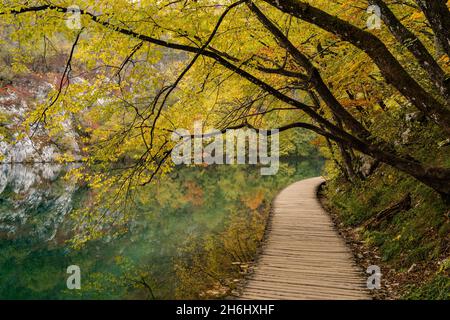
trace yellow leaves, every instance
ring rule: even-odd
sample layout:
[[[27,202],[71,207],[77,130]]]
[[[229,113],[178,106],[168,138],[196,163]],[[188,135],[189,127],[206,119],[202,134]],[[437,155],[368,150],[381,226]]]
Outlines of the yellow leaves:
[[[13,61],[15,62],[12,62],[12,68],[11,68],[14,73],[18,74],[22,74],[29,73],[30,71],[26,65],[17,61]]]
[[[85,179],[85,174],[82,170],[81,168],[73,168],[66,173],[64,177],[65,180],[70,180],[75,179],[76,181],[80,181],[84,179]]]
[[[68,163],[76,161],[75,160],[75,156],[74,158],[73,154],[65,153],[66,154],[59,155],[56,157],[56,161],[60,163]]]

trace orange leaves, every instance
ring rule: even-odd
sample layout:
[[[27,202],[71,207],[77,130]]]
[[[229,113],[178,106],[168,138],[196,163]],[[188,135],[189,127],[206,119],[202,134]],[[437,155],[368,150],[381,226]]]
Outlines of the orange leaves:
[[[419,20],[424,19],[424,15],[423,12],[419,11],[418,11],[414,13],[413,13],[410,18],[410,20]]]
[[[369,100],[363,99],[353,99],[355,100],[349,99],[340,99],[341,104],[348,109],[356,108],[357,107],[367,107],[372,105]]]
[[[320,147],[324,145],[324,138],[320,136],[317,136],[315,139],[311,140],[310,144],[314,146]]]
[[[193,181],[188,181],[187,180],[186,185],[187,192],[184,198],[195,206],[200,206],[204,203],[203,190]]]
[[[270,57],[272,58],[276,56],[276,52],[274,48],[272,47],[263,47],[257,52],[261,55],[266,57]]]
[[[260,190],[255,194],[245,195],[241,196],[241,200],[249,209],[254,210],[255,210],[260,207],[264,200],[264,193]]]

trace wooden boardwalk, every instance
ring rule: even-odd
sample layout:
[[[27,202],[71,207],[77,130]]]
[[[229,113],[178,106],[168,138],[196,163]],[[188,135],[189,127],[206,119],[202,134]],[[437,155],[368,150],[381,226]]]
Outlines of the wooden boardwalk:
[[[323,182],[323,178],[312,178],[295,183],[283,190],[274,201],[274,212],[268,227],[266,240],[261,254],[255,267],[255,271],[247,282],[240,299],[271,299],[275,300],[296,299],[369,299],[369,295],[365,290],[365,279],[353,262],[351,254],[344,241],[336,231],[330,217],[322,208],[316,196],[317,187]]]

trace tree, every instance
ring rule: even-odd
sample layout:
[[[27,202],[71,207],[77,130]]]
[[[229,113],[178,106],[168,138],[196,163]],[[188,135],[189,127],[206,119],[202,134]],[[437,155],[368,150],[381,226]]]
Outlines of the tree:
[[[14,7],[4,3],[0,9],[6,23],[23,27],[17,33],[30,45],[42,33],[46,35],[62,32],[75,39],[71,52],[78,46],[76,57],[90,71],[106,66],[106,71],[96,74],[94,91],[91,84],[70,89],[61,97],[62,84],[51,103],[37,111],[35,115],[40,122],[65,110],[76,114],[86,109],[87,100],[78,96],[86,93],[93,100],[106,96],[111,100],[102,112],[119,115],[110,108],[121,104],[121,121],[112,121],[96,111],[90,112],[104,124],[108,122],[110,132],[96,133],[97,145],[95,159],[117,160],[119,156],[134,150],[136,163],[127,174],[128,187],[135,183],[146,184],[165,168],[171,146],[166,127],[186,123],[182,115],[214,114],[213,119],[224,127],[270,125],[284,131],[295,128],[303,128],[313,131],[338,145],[349,174],[353,176],[354,152],[363,153],[412,176],[448,198],[450,194],[450,168],[420,160],[375,129],[376,107],[394,109],[392,100],[398,99],[402,105],[415,107],[428,121],[413,133],[425,137],[432,131],[432,143],[450,137],[450,115],[449,84],[445,62],[448,58],[448,9],[445,1],[404,1],[403,12],[420,19],[423,14],[431,28],[426,30],[427,37],[420,39],[414,28],[405,26],[392,9],[398,4],[379,0],[343,2],[315,1],[315,7],[304,1],[293,0],[237,1],[142,1],[138,4],[123,0],[112,3],[105,1],[79,1],[84,37],[61,25],[61,18],[74,11],[61,1],[48,2],[34,1]],[[350,108],[344,104],[343,93],[350,92],[349,77],[356,75],[363,82],[372,82],[374,96],[380,97],[376,103],[369,96],[366,107]],[[346,88],[334,88],[328,83],[330,66],[341,63],[336,57],[343,58],[350,54],[368,61],[344,77]],[[159,78],[152,75],[156,59],[164,59],[165,51],[156,48],[164,48],[187,54],[170,60],[170,70],[177,71],[176,76]],[[386,28],[379,31],[365,31],[365,9],[370,3],[379,6]],[[433,56],[430,35],[436,38],[447,58]],[[152,92],[150,101],[145,93],[145,89]],[[323,49],[313,53],[312,46]],[[213,93],[217,96],[211,106],[211,98]],[[110,83],[112,78],[118,78],[117,84]],[[301,119],[286,124],[290,118]],[[114,148],[104,148],[105,141]],[[70,79],[65,71],[63,78]],[[118,97],[114,102],[111,93]]]

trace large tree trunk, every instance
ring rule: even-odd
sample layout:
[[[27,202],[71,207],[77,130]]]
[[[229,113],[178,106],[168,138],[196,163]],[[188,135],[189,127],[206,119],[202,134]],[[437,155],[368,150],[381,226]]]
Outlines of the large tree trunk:
[[[389,165],[403,172],[408,174],[438,192],[443,198],[450,197],[450,169],[444,168],[433,168],[427,167],[423,164],[415,160],[406,159],[391,152],[380,151],[377,147],[370,146],[363,152],[372,156],[376,159]]]
[[[354,183],[358,180],[358,176],[355,171],[353,165],[354,162],[351,156],[345,147],[342,143],[338,143],[339,148],[347,174],[352,182]]]

